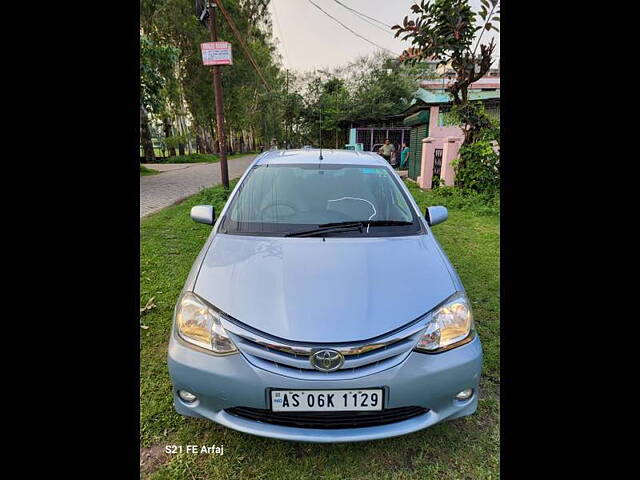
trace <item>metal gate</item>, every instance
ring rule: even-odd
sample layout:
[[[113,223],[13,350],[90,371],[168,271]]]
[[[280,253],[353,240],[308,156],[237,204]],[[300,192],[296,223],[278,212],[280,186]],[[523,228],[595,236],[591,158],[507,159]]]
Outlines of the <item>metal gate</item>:
[[[428,124],[421,124],[411,128],[409,148],[410,148],[408,174],[409,178],[416,180],[421,173],[422,143],[422,139],[428,136]]]
[[[394,144],[397,152],[401,151],[402,145],[405,142],[409,143],[409,134],[410,128],[406,127],[401,127],[397,128],[356,128],[356,143],[362,143],[364,151],[373,151],[375,145],[383,144],[386,138],[389,138],[390,143]]]
[[[433,175],[433,176],[439,178],[441,174],[442,159],[443,153],[443,149],[439,149],[437,147],[434,151]]]

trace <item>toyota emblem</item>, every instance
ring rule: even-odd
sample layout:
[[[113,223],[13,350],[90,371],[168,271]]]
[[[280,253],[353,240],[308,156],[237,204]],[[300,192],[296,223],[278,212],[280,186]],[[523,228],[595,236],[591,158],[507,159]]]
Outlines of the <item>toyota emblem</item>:
[[[327,349],[316,351],[311,355],[310,360],[311,365],[316,369],[323,372],[329,372],[337,370],[342,367],[344,360],[343,355],[338,351]]]

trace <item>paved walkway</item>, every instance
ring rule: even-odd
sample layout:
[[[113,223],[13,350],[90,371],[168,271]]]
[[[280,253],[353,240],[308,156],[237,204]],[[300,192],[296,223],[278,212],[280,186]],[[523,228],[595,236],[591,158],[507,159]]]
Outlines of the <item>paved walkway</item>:
[[[140,176],[140,219],[156,212],[199,192],[202,188],[210,187],[221,183],[219,163],[198,163],[194,164],[144,164],[145,167],[161,171],[161,174],[144,176]],[[228,160],[229,179],[239,178],[257,155],[248,155]]]

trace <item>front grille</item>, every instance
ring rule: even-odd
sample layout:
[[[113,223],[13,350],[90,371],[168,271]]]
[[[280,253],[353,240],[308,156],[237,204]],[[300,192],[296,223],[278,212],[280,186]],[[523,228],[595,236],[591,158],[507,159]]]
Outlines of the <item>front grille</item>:
[[[394,408],[373,412],[342,411],[336,412],[273,412],[269,410],[246,407],[237,407],[226,409],[227,413],[247,419],[260,422],[283,426],[302,428],[335,429],[371,427],[399,422],[427,413],[429,409],[416,406]]]
[[[425,322],[419,321],[390,333],[367,341],[336,344],[313,344],[283,340],[254,330],[223,318],[222,323],[234,343],[249,362],[258,367],[278,374],[305,380],[337,380],[357,378],[379,372],[397,365],[407,358],[418,341],[425,327]],[[343,354],[344,362],[341,368],[332,372],[324,372],[314,369],[310,361],[310,356],[315,352],[322,349],[333,349]]]

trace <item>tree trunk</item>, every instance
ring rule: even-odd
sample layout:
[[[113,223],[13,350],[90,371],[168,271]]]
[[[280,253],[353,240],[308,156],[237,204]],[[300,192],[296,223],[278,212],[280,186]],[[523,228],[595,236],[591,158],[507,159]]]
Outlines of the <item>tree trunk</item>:
[[[176,114],[174,122],[177,127],[178,134],[179,134],[181,138],[185,138],[185,131],[184,126],[183,126],[181,117],[177,115]],[[183,141],[181,141],[178,145],[178,151],[180,156],[184,156],[185,154],[185,145]]]
[[[167,140],[171,137],[173,136],[171,120],[167,117],[165,117],[164,120],[164,129],[165,139]],[[176,156],[176,151],[174,145],[169,145],[168,148],[169,156],[173,157]]]
[[[203,136],[203,131],[201,127],[197,127],[196,130],[196,149],[198,153],[202,154],[206,154],[206,142],[204,134]]]
[[[149,121],[147,112],[143,105],[140,105],[140,139],[143,146],[144,155],[146,163],[154,163],[156,159],[153,146],[149,125]]]

